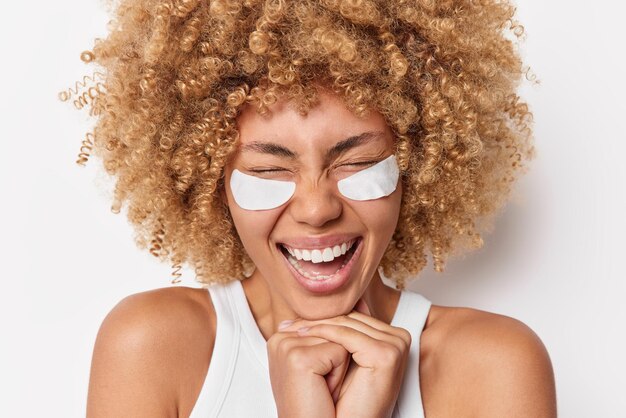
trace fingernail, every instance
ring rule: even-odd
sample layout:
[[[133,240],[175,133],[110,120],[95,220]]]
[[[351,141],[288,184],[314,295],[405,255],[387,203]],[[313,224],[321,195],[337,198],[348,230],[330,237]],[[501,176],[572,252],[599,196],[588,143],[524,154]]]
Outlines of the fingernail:
[[[298,333],[304,333],[310,329],[310,327],[302,327],[297,330]]]
[[[279,325],[279,330],[286,328],[291,325],[294,321],[295,320],[283,320]]]

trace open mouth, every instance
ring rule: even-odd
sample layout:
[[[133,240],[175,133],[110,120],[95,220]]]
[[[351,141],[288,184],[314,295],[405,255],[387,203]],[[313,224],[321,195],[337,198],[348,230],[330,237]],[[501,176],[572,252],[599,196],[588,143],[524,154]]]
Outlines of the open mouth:
[[[297,249],[288,247],[282,244],[278,244],[280,250],[287,261],[297,273],[307,279],[317,281],[324,281],[332,278],[336,276],[344,270],[359,248],[363,239],[359,237],[343,243],[330,247],[310,250],[308,249]]]

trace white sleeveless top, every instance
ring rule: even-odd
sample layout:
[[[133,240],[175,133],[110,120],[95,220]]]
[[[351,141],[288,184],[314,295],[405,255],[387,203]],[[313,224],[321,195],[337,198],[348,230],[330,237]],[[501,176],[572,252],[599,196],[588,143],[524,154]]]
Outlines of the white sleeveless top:
[[[266,346],[266,341],[255,322],[240,281],[235,280],[225,284],[215,284],[208,287],[217,318],[216,333],[213,352],[206,378],[190,418],[276,418],[278,415],[271,387]],[[432,303],[421,295],[412,291],[402,290],[395,314],[391,322],[391,326],[402,327],[411,333],[412,340],[407,368],[404,375],[403,382],[393,413],[392,418],[415,418],[424,417],[419,380],[419,372],[420,336]]]

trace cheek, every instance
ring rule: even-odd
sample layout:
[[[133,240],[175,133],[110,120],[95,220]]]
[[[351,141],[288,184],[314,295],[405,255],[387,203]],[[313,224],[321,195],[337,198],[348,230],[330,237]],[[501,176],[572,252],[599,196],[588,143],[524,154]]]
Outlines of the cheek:
[[[235,205],[228,203],[235,227],[244,247],[250,256],[254,261],[254,254],[266,247],[271,233],[280,215],[281,210],[253,211],[244,210]]]
[[[381,199],[361,202],[355,202],[351,205],[369,231],[375,235],[376,239],[385,240],[390,239],[396,227],[399,215],[401,200],[401,190],[397,190],[389,196]]]
[[[266,210],[262,211],[246,210],[239,207],[235,201],[229,186],[223,189],[224,196],[234,224],[240,239],[247,251],[252,252],[248,249],[257,244],[254,243],[263,237],[269,235],[273,225],[278,217],[277,210]],[[229,182],[229,176],[226,176],[226,182]]]
[[[267,245],[268,239],[281,213],[281,208],[260,211],[248,210],[243,209],[236,204],[234,200],[230,189],[226,187],[225,192],[226,201],[237,233],[244,247],[254,261],[253,255]]]

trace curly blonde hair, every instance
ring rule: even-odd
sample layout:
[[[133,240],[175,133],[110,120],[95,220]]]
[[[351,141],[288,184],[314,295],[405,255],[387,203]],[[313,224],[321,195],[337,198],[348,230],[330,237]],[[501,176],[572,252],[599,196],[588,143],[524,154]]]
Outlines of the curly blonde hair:
[[[262,114],[281,96],[294,101],[303,115],[317,102],[316,84],[338,93],[353,113],[365,117],[371,108],[380,112],[394,132],[404,191],[398,225],[381,263],[383,273],[400,289],[426,265],[426,252],[431,252],[435,271],[443,271],[446,257],[463,249],[482,247],[481,227],[489,224],[510,194],[511,185],[533,155],[531,111],[515,92],[525,73],[514,41],[523,34],[523,28],[514,20],[515,8],[506,0],[121,0],[115,7],[109,35],[80,56],[84,61],[96,63],[101,70],[61,97],[66,100],[75,94],[77,107],[89,107],[97,122],[81,148],[80,163],[84,163],[91,152],[101,159],[107,172],[116,178],[112,210],[118,213],[125,203],[138,245],[179,268],[185,262],[194,267],[197,281],[207,284],[241,279],[252,268],[219,190],[223,187],[223,167],[239,143],[236,118],[244,105],[253,105]],[[80,86],[88,91],[79,96]]]

